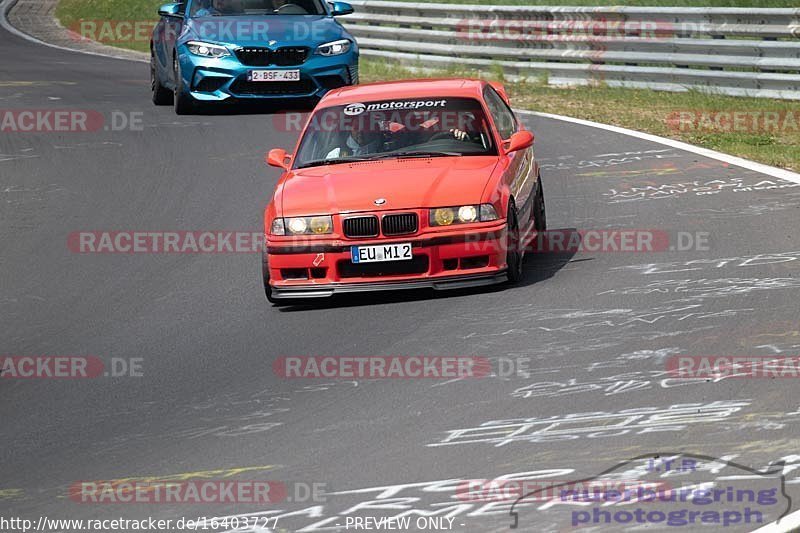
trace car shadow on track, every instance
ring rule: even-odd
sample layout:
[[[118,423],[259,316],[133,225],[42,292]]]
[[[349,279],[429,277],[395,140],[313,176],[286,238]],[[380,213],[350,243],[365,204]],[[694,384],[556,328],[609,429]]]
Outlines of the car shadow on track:
[[[295,304],[282,306],[277,308],[280,312],[293,312],[309,310],[343,308],[407,302],[423,301],[502,292],[506,290],[515,290],[542,282],[552,277],[565,266],[572,262],[592,260],[588,258],[574,261],[573,258],[577,250],[555,252],[543,251],[532,252],[526,254],[524,264],[524,278],[516,284],[512,285],[506,283],[485,287],[445,290],[421,289],[355,293],[344,295],[336,295],[330,298],[317,300],[310,300],[306,303]],[[558,231],[575,232],[574,228],[560,230]]]
[[[268,114],[272,115],[293,112],[309,113],[316,106],[318,99],[309,98],[311,99],[298,99],[297,101],[283,102],[255,101],[254,102],[240,101],[201,105],[196,108],[191,115],[204,116],[229,115],[249,115]]]

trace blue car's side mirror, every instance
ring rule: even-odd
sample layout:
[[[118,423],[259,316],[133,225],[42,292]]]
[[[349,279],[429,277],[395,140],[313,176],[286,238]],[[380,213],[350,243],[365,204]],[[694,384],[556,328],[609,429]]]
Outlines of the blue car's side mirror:
[[[345,15],[352,14],[354,11],[353,7],[349,4],[345,2],[340,2],[336,1],[334,2],[329,2],[331,9],[331,14],[334,16],[340,16]]]
[[[171,3],[163,5],[159,8],[158,12],[160,16],[171,17],[181,17],[180,11],[181,5],[180,3]]]

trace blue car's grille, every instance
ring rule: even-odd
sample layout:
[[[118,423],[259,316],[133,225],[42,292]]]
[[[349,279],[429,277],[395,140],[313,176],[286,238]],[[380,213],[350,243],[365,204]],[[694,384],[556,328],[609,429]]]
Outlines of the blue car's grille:
[[[301,79],[300,81],[278,82],[265,83],[263,82],[251,82],[244,79],[237,79],[232,85],[230,89],[232,93],[243,95],[261,95],[265,96],[274,95],[309,95],[317,91],[317,87],[311,79]]]
[[[195,84],[194,90],[200,92],[213,92],[219,90],[230,78],[214,77],[206,77]]]
[[[295,66],[303,64],[308,57],[309,49],[305,47],[284,47],[273,50],[265,47],[245,47],[236,50],[235,52],[238,59],[243,65],[250,66]]]

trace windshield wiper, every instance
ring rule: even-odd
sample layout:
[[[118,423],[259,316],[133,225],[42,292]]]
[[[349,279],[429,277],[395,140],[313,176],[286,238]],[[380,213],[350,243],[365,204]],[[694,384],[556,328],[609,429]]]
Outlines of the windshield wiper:
[[[363,156],[356,156],[332,158],[321,160],[315,160],[299,165],[298,168],[305,168],[309,167],[354,162],[373,161],[377,160],[399,158],[417,158],[462,156],[463,154],[457,152],[437,151],[402,151],[400,152],[393,152]]]
[[[417,158],[440,157],[462,156],[462,154],[458,152],[438,151],[402,151],[398,152],[393,152],[381,154],[372,157],[372,159],[403,158]]]
[[[368,161],[374,159],[372,157],[349,156],[351,157],[345,157],[331,158],[320,160],[316,160],[304,163],[298,166],[298,168],[307,168],[309,167],[353,162]]]

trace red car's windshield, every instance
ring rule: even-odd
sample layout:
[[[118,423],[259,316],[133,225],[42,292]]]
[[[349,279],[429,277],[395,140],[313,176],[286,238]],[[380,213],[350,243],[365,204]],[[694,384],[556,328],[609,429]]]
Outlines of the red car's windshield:
[[[430,98],[353,103],[320,109],[314,113],[304,134],[295,161],[295,169],[350,160],[366,160],[399,157],[414,157],[488,155],[497,155],[483,107],[478,100],[469,98],[431,97]]]

